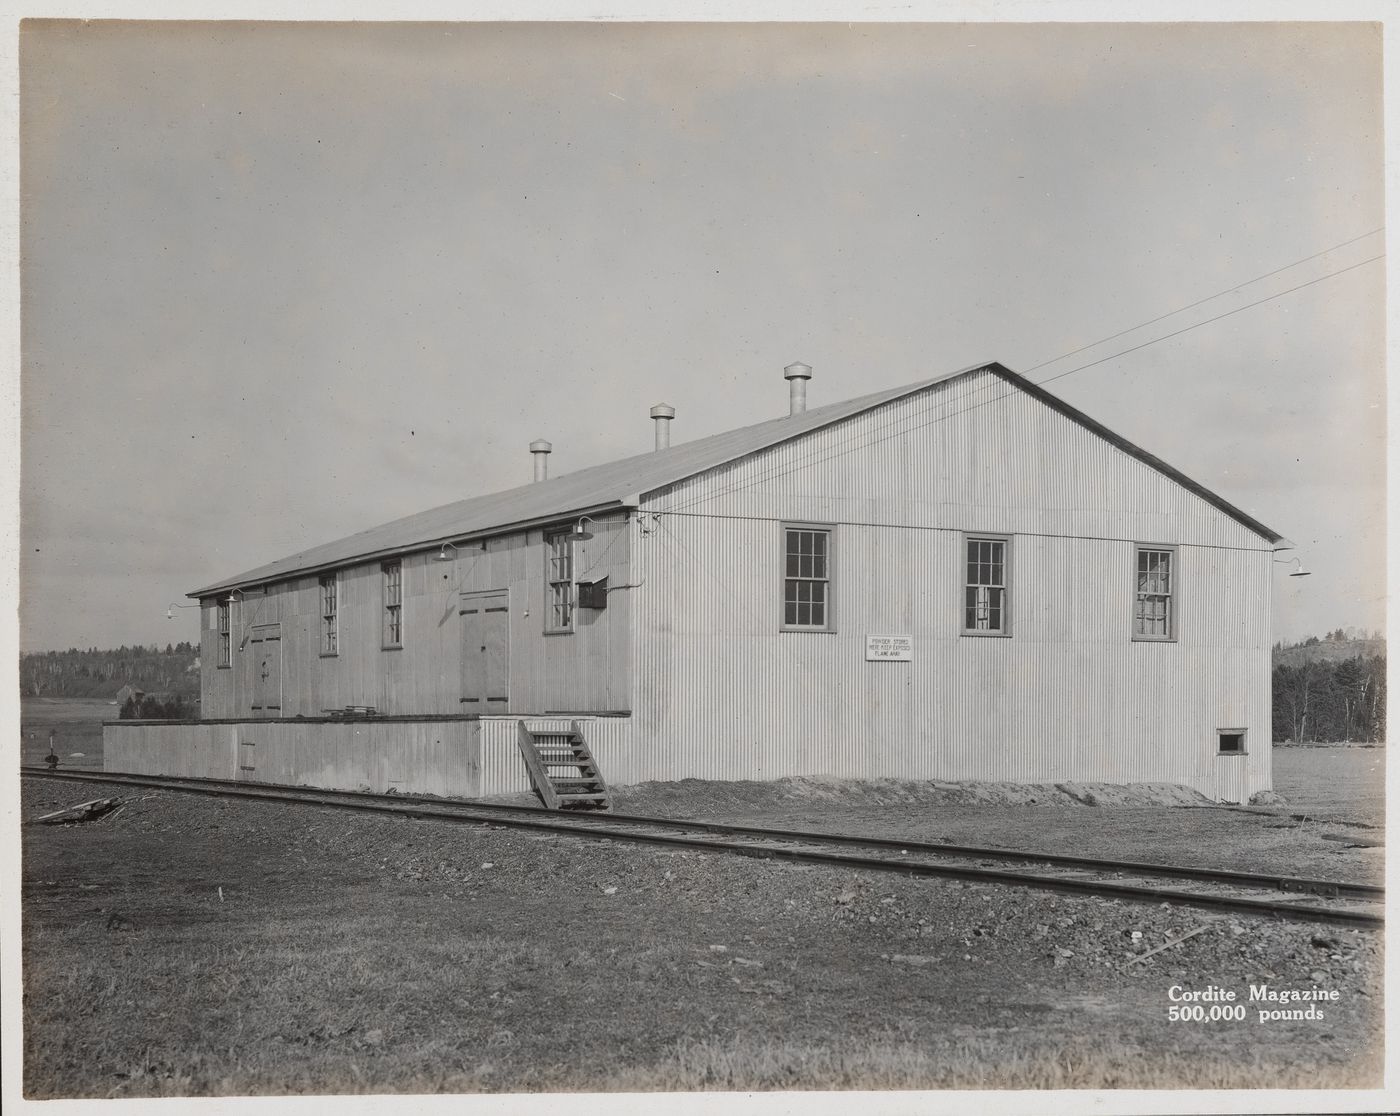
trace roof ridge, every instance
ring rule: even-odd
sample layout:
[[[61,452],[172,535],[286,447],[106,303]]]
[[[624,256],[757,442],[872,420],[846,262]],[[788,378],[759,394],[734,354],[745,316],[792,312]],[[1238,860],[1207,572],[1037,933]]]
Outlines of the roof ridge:
[[[385,522],[313,547],[190,592],[188,597],[203,597],[239,587],[255,585],[429,549],[442,544],[545,525],[582,514],[601,513],[629,505],[634,498],[657,491],[927,389],[976,372],[987,372],[1021,390],[1192,492],[1254,532],[1277,544],[1283,537],[1205,487],[1025,377],[992,360],[916,382],[715,433],[660,449],[602,462],[544,480],[467,497]]]

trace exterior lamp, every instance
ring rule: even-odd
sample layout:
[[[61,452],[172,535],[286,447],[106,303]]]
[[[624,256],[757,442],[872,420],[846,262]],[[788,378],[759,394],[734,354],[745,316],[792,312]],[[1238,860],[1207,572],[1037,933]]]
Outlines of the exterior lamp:
[[[178,608],[183,609],[198,608],[201,606],[197,603],[187,604],[182,604],[175,602],[170,602],[167,609],[167,620],[174,620],[174,609]]]
[[[441,543],[439,554],[435,556],[435,561],[442,562],[452,561],[455,557],[455,553],[459,547],[449,542]],[[448,554],[449,547],[454,553],[451,555]]]
[[[591,540],[595,535],[584,526],[585,520],[592,524],[592,518],[585,515],[579,519],[569,537],[574,541],[584,541]]]
[[[229,594],[222,603],[231,605],[241,600],[244,594],[242,590],[237,588],[230,590]],[[238,597],[233,596],[235,593],[239,595]]]
[[[1303,567],[1300,558],[1294,557],[1294,558],[1282,560],[1274,559],[1275,564],[1283,564],[1285,565],[1292,564],[1297,568],[1287,575],[1293,577],[1300,577],[1309,576],[1311,572]]]

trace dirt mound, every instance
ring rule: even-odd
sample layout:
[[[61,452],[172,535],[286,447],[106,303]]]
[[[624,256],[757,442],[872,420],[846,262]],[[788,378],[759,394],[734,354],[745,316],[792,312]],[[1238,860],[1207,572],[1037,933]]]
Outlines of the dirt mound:
[[[1061,807],[1084,806],[1208,806],[1211,801],[1190,787],[1174,784],[1140,783],[1123,785],[1100,783],[1027,784],[992,782],[963,782],[842,779],[826,776],[784,778],[772,781],[711,781],[692,779],[613,788],[614,809],[625,813],[698,814],[760,809],[766,806],[819,803],[846,806],[932,805],[936,806],[1013,805]]]

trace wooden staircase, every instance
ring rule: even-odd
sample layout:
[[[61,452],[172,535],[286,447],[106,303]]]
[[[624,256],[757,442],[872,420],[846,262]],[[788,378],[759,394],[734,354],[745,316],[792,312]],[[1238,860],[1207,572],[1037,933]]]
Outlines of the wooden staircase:
[[[532,730],[522,720],[518,724],[518,744],[535,789],[549,809],[581,809],[606,810],[610,808],[609,794],[597,764],[584,738],[578,721],[572,722],[567,730]]]

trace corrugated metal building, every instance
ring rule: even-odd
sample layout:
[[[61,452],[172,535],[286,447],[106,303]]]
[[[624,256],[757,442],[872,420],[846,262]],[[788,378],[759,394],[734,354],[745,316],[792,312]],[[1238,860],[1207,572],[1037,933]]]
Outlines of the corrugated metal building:
[[[656,407],[658,451],[411,516],[209,585],[190,595],[201,600],[202,722],[192,725],[122,724],[106,728],[108,767],[469,795],[528,789],[515,729],[580,721],[610,783],[679,778],[764,779],[787,775],[1045,781],[1157,781],[1187,784],[1218,800],[1239,802],[1270,786],[1271,552],[1287,543],[1274,531],[1032,383],[994,363],[819,409],[805,410],[806,366],[789,367],[793,404],[787,417],[673,447],[664,444],[671,408]],[[549,445],[535,443],[538,478]]]

